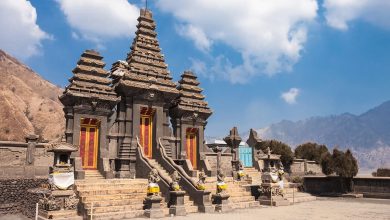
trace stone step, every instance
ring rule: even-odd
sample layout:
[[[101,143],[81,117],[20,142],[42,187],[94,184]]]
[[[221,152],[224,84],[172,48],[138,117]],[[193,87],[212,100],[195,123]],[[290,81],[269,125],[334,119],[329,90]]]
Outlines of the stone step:
[[[93,216],[91,219],[91,214],[90,216],[89,214],[87,219],[102,220],[112,220],[127,219],[139,217],[142,217],[144,214],[144,210],[130,210],[126,211],[120,212],[115,212],[99,213],[93,214]]]
[[[82,197],[82,202],[87,203],[98,201],[108,201],[112,200],[133,199],[143,199],[146,197],[146,193],[144,194],[125,194],[107,195],[96,195],[84,197]]]
[[[255,201],[255,197],[251,196],[242,196],[238,197],[230,197],[228,200],[231,202],[244,202]]]
[[[197,213],[198,211],[198,207],[194,205],[187,206],[186,204],[185,208],[187,213]]]
[[[49,211],[45,211],[39,210],[38,216],[39,214],[39,216],[48,219],[46,218],[63,219],[80,219],[81,216],[78,216],[77,211],[75,210],[67,210]]]
[[[147,189],[128,188],[112,189],[106,189],[102,188],[104,189],[99,189],[87,190],[89,189],[83,190],[78,190],[80,196],[83,197],[95,195],[106,195],[125,194],[145,194],[147,193]]]
[[[249,193],[250,195],[250,191],[244,188],[245,187],[237,188],[229,188],[229,187],[228,185],[227,192],[230,193],[242,193],[244,194]],[[211,188],[207,188],[207,187],[205,188],[212,191],[212,192],[216,191],[216,188],[215,187]]]
[[[117,184],[103,185],[97,184],[95,185],[89,185],[91,186],[85,185],[76,185],[76,189],[79,191],[94,191],[98,190],[119,189],[126,189],[130,188],[139,190],[143,190],[146,191],[147,189],[147,184]]]
[[[95,184],[103,185],[122,184],[142,184],[140,183],[148,184],[148,180],[146,179],[112,179],[94,180],[87,180],[83,179],[85,180],[76,180],[75,183],[77,185],[97,185]]]
[[[304,197],[295,197],[294,200],[291,196],[291,198],[286,198],[288,199],[290,203],[299,203],[304,202],[315,201],[316,199],[316,197],[314,196],[308,196]]]
[[[260,205],[258,201],[249,201],[247,202],[231,203],[232,208],[235,209],[242,209],[249,208],[260,207]]]
[[[143,210],[143,206],[144,206],[141,202],[141,204],[128,205],[116,206],[98,207],[93,207],[93,213],[97,213],[96,214],[100,213],[117,212],[123,212],[129,210]],[[89,207],[85,209],[87,209],[87,213],[90,214],[91,214],[91,207]]]
[[[83,217],[81,216],[68,216],[64,217],[56,217],[55,220],[83,220]],[[37,220],[48,220],[48,218],[41,216],[38,215],[37,218]]]
[[[93,206],[96,207],[118,206],[129,205],[139,204],[143,204],[144,199],[146,196],[143,197],[127,199],[119,199],[101,200],[95,200],[83,203],[85,208],[90,208],[92,205],[91,203],[93,202]]]
[[[293,196],[297,197],[301,197],[312,196],[311,194],[307,193],[300,192],[296,192],[294,193],[285,193],[285,197],[293,197]]]

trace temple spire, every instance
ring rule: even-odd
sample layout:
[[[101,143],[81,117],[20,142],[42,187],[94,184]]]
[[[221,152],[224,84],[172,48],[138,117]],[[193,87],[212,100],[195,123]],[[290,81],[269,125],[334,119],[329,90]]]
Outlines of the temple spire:
[[[103,57],[97,52],[93,50],[84,51],[72,72],[73,72],[73,76],[69,80],[70,84],[66,87],[64,92],[60,99],[62,103],[66,105],[72,103],[67,103],[76,100],[70,97],[76,97],[85,99],[102,100],[115,103],[119,101],[119,99],[111,86],[111,81],[108,77],[108,72],[104,69],[105,63],[102,61]]]
[[[161,52],[158,40],[157,41],[156,25],[153,19],[153,16],[151,11],[145,8],[140,10],[140,14],[137,27],[136,35],[131,46],[131,51],[129,52],[126,60],[127,64],[126,71],[120,79],[118,85],[119,87],[123,87],[148,90],[157,90],[162,92],[165,94],[171,94],[172,97],[176,97],[178,93],[176,85],[172,80],[172,78],[165,62],[164,56]],[[127,88],[122,90],[126,92],[130,92]]]
[[[207,118],[213,113],[208,104],[205,100],[204,102],[205,96],[201,93],[203,89],[199,87],[199,83],[196,75],[190,71],[186,71],[181,75],[181,79],[179,80],[179,84],[177,88],[181,94],[177,100],[176,104],[174,108],[178,111],[187,112],[192,112],[198,114],[203,120],[207,120]]]

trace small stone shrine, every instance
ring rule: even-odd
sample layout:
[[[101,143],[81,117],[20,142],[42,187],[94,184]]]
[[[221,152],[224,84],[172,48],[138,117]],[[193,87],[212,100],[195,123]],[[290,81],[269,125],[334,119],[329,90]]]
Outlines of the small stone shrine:
[[[77,212],[77,208],[79,200],[74,189],[74,168],[71,163],[70,156],[72,152],[76,152],[78,148],[64,141],[59,143],[53,143],[48,150],[48,152],[54,152],[54,162],[52,167],[50,167],[49,182],[49,189],[43,192],[43,199],[38,200],[40,209],[39,215],[43,217],[51,219],[62,218],[65,216],[70,217],[74,217],[74,219],[78,219]]]
[[[284,186],[283,177],[284,173],[283,166],[280,160],[280,155],[275,155],[271,154],[270,148],[268,146],[267,151],[266,158],[263,158],[265,164],[263,172],[261,178],[262,178],[262,182],[259,190],[261,194],[259,201],[261,205],[282,206],[289,205],[289,200],[284,197],[284,191],[283,193]]]

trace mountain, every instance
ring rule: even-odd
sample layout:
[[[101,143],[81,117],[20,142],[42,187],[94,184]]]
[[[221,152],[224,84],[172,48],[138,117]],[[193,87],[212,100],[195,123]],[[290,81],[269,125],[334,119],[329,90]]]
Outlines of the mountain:
[[[12,57],[0,49],[0,128],[0,140],[25,141],[25,136],[34,133],[39,135],[46,140],[52,140],[58,138],[64,133],[65,123],[62,103],[61,105],[57,97],[62,93],[62,89],[45,80],[31,69],[16,59]]]
[[[314,117],[299,121],[294,122],[285,120],[280,122],[258,130],[258,132],[263,139],[276,139],[284,142],[293,147],[309,141],[327,145],[331,149],[337,146],[341,149],[349,148],[353,151],[359,162],[360,167],[364,169],[375,169],[378,167],[390,167],[390,101],[388,101],[360,115],[355,115],[348,113],[324,117]]]

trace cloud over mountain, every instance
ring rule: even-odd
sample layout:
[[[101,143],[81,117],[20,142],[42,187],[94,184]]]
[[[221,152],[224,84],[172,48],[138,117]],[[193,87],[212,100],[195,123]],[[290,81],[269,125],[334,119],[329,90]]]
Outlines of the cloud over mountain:
[[[42,30],[37,23],[37,14],[36,10],[29,1],[23,0],[0,0],[0,29],[2,30],[0,36],[0,48],[7,51],[18,58],[25,59],[29,57],[40,53],[41,44],[45,39],[49,39],[52,37]]]
[[[242,1],[236,0],[215,1],[199,0],[186,1],[162,0],[157,2],[158,7],[163,11],[170,13],[178,20],[179,32],[184,36],[194,41],[195,45],[202,50],[210,48],[214,45],[221,43],[229,46],[241,54],[242,64],[233,65],[230,58],[218,53],[214,61],[215,65],[208,68],[216,74],[229,80],[233,83],[247,83],[251,77],[261,74],[271,75],[283,71],[288,71],[299,59],[307,37],[308,24],[314,21],[317,15],[318,3],[314,0],[265,0],[261,1],[255,0]],[[187,30],[187,34],[183,34],[183,30]]]

